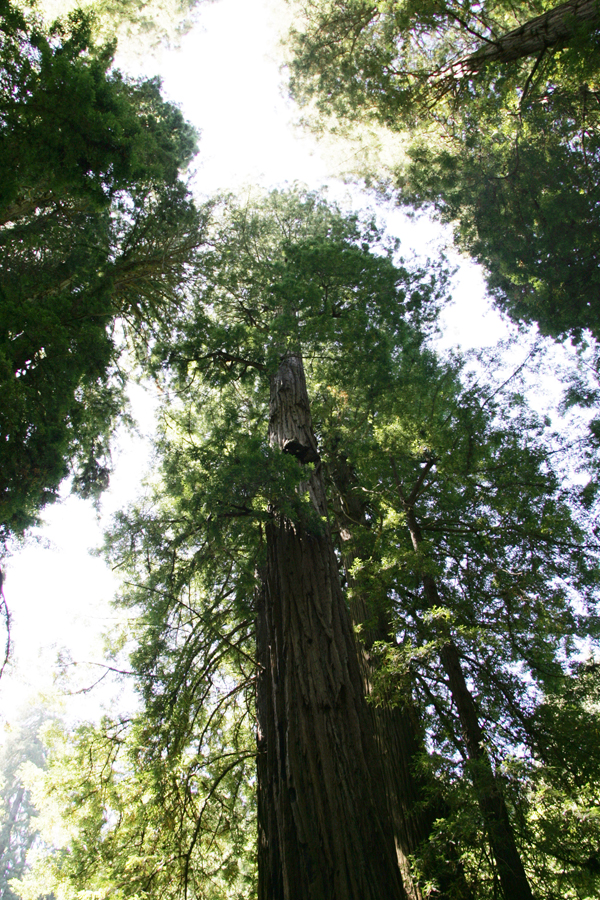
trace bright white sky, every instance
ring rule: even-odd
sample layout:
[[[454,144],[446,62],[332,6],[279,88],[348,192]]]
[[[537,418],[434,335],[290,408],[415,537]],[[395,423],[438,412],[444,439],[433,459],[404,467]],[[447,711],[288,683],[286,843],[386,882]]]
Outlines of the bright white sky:
[[[133,74],[162,75],[166,97],[180,104],[186,117],[201,130],[200,153],[195,163],[197,191],[205,195],[222,189],[239,191],[250,186],[279,187],[298,181],[316,189],[326,182],[329,170],[312,138],[302,137],[293,127],[295,109],[282,95],[277,58],[276,27],[265,0],[220,0],[200,8],[199,23],[177,50],[144,59],[143,65],[126,60]],[[0,716],[9,721],[20,704],[39,691],[52,692],[58,651],[68,652],[76,662],[102,661],[100,634],[111,627],[115,614],[108,605],[117,584],[102,560],[88,556],[88,549],[101,544],[103,527],[90,504],[70,497],[44,512],[45,526],[27,546],[5,562],[5,593],[11,611],[14,648],[10,670],[0,682]],[[464,265],[455,295],[457,304],[449,318],[448,343],[494,343],[503,329],[495,315],[483,320],[483,283],[474,265]],[[134,497],[148,463],[148,442],[122,435],[116,446],[118,464],[111,488],[102,503],[103,520]],[[429,240],[440,241],[440,232],[424,220],[408,224],[400,213],[387,210],[388,229],[407,245],[426,253]],[[135,407],[142,419],[139,426],[144,434],[152,433],[151,401],[140,388],[133,388]],[[373,201],[330,180],[329,195],[355,206],[373,206]],[[102,672],[101,668],[71,667],[75,689],[90,685]],[[78,717],[94,716],[98,707],[95,693],[79,695],[79,702],[70,707]]]

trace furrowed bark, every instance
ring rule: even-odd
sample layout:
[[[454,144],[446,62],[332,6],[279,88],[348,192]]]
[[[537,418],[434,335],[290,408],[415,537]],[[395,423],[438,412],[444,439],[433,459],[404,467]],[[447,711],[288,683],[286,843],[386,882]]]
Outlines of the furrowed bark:
[[[257,805],[258,845],[257,852],[259,881],[258,888],[258,900],[283,900],[284,896],[282,866],[280,857],[277,809],[281,815],[292,816],[290,804],[281,809],[287,798],[287,793],[280,796],[279,781],[272,773],[277,770],[277,736],[274,724],[270,661],[266,603],[266,580],[264,571],[258,574],[256,642],[258,671],[256,693],[257,719]]]
[[[536,17],[481,48],[467,58],[452,66],[452,71],[456,74],[477,74],[487,63],[505,63],[531,56],[537,56],[546,49],[567,43],[581,26],[600,27],[600,6],[597,0],[566,0],[568,1]]]
[[[502,792],[494,773],[485,745],[485,737],[481,728],[475,703],[466,683],[456,645],[450,640],[440,650],[440,657],[449,682],[450,688],[459,716],[469,759],[471,763],[471,777],[475,786],[479,804],[488,832],[496,861],[502,889],[507,900],[534,900],[518,850]]]
[[[457,647],[449,634],[440,651],[440,657],[458,715],[469,761],[469,771],[497,866],[502,890],[506,900],[534,900],[517,846],[501,787],[495,775],[490,758],[485,746],[485,737],[479,721],[477,706],[467,685]],[[422,534],[412,506],[404,499],[408,525],[414,550],[418,551],[422,541]],[[422,581],[427,603],[430,608],[442,605],[434,578],[428,574],[422,574]]]
[[[370,705],[369,710],[377,746],[381,761],[388,807],[393,827],[397,858],[407,896],[412,900],[424,900],[420,886],[411,873],[410,856],[418,853],[422,845],[429,837],[436,816],[427,803],[427,782],[415,774],[415,765],[419,754],[423,752],[423,744],[419,732],[415,709],[411,698],[407,697],[403,706]],[[369,629],[366,625],[371,615],[362,598],[356,598],[350,604],[350,612],[354,626],[360,626],[359,649],[359,660],[364,691],[368,696],[372,691],[372,681],[376,670],[371,651],[375,641],[390,641],[389,629]],[[439,894],[440,900],[444,900],[445,894]]]
[[[262,609],[259,604],[258,642],[261,671],[258,682],[259,750],[259,900],[406,900],[395,854],[382,781],[360,677],[356,645],[340,585],[337,562],[326,520],[318,527],[293,522],[276,512],[267,530],[267,557]],[[316,443],[312,429],[302,361],[298,354],[284,357],[271,385],[270,442],[303,461],[317,464],[306,483],[317,514],[324,516],[325,498]]]

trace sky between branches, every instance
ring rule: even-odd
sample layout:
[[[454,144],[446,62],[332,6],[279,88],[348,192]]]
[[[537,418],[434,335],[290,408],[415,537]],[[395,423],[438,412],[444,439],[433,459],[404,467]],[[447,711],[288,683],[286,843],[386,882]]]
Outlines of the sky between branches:
[[[330,197],[356,209],[374,207],[374,200],[330,177],[335,164],[324,159],[315,141],[294,127],[297,112],[282,90],[277,41],[283,22],[275,5],[261,0],[222,0],[200,7],[196,26],[182,40],[179,48],[150,55],[120,54],[116,64],[131,75],[162,75],[165,98],[180,104],[185,116],[200,130],[200,153],[194,162],[196,190],[201,198],[222,190],[245,192],[256,186],[264,188],[282,187],[297,181],[316,189],[327,184]],[[150,461],[148,437],[152,431],[153,391],[133,386],[132,398],[141,436],[119,435],[115,443],[117,465],[110,490],[104,498],[100,520],[89,503],[69,496],[66,484],[64,501],[44,511],[45,528],[39,529],[26,546],[6,562],[5,595],[12,613],[13,660],[0,685],[0,717],[9,722],[22,702],[40,691],[51,692],[59,654],[79,664],[66,667],[74,690],[85,689],[104,673],[101,666],[82,666],[83,661],[102,662],[100,633],[110,628],[115,614],[108,605],[118,583],[102,561],[87,554],[88,549],[99,545],[110,515],[134,497]],[[456,305],[446,313],[445,346],[461,343],[464,347],[495,343],[504,329],[497,314],[487,312],[481,275],[473,264],[462,262],[454,294]],[[375,211],[387,221],[388,230],[401,239],[404,253],[434,254],[444,235],[424,218],[410,223],[402,213],[379,206]],[[71,715],[83,718],[94,715],[102,701],[110,702],[115,688],[105,679],[106,692],[75,694],[70,703]]]

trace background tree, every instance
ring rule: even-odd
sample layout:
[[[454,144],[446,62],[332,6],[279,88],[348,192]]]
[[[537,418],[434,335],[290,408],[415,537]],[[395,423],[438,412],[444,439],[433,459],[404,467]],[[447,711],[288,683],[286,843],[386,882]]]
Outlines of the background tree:
[[[1,790],[3,813],[0,834],[0,891],[4,900],[16,900],[17,895],[12,888],[12,880],[21,878],[27,870],[27,854],[39,839],[37,820],[38,812],[34,804],[24,771],[27,765],[32,764],[41,770],[45,767],[47,755],[40,733],[42,726],[48,724],[52,717],[47,710],[30,708],[18,717],[12,730],[5,736],[0,755]],[[39,895],[48,896],[48,891],[44,888]]]
[[[396,184],[404,200],[418,209],[430,209],[443,221],[453,224],[455,244],[485,266],[489,289],[498,306],[518,322],[537,323],[541,331],[558,339],[569,335],[578,342],[587,328],[596,336],[600,333],[598,321],[597,196],[598,135],[597,102],[594,90],[584,83],[571,91],[550,91],[524,107],[481,111],[475,101],[462,115],[463,139],[428,147],[425,139],[414,141],[404,173],[397,174]]]
[[[151,0],[142,4],[129,0],[58,0],[41,0],[36,6],[36,10],[48,25],[58,17],[63,18],[80,9],[91,20],[94,38],[100,42],[117,41],[122,53],[135,56],[154,51],[161,46],[176,46],[184,34],[188,32],[198,17],[201,0]]]
[[[109,469],[109,436],[124,409],[123,379],[119,369],[123,325],[132,338],[140,331],[137,323],[161,313],[176,300],[185,272],[201,239],[201,218],[178,175],[195,150],[194,135],[178,111],[161,99],[158,81],[128,82],[110,69],[112,50],[91,45],[89,20],[80,15],[47,30],[5,2],[2,7],[3,36],[0,147],[6,169],[0,190],[0,298],[0,378],[2,382],[0,512],[2,540],[34,523],[38,509],[55,498],[59,483],[72,470],[78,490],[87,495],[105,487]]]
[[[341,4],[316,2],[304,6],[299,27],[291,33],[290,85],[293,96],[303,104],[314,103],[324,128],[350,124],[349,133],[360,140],[362,124],[375,123],[396,138],[400,150],[383,175],[381,160],[356,166],[359,175],[390,190],[399,203],[427,209],[454,225],[457,244],[485,266],[493,294],[499,305],[517,319],[537,322],[543,332],[559,337],[569,333],[577,339],[586,328],[598,335],[597,185],[598,133],[598,14],[596,4],[567,2],[553,9],[542,3],[425,4],[352,2]]]
[[[55,898],[89,896],[89,892],[112,893],[122,898],[163,897],[251,898],[253,880],[253,798],[250,784],[254,752],[251,735],[240,730],[245,713],[235,713],[235,725],[230,718],[235,706],[216,697],[205,705],[205,718],[197,707],[195,719],[185,733],[189,743],[161,748],[163,759],[155,752],[157,734],[154,724],[149,726],[143,715],[82,726],[70,732],[55,728],[48,736],[50,763],[47,772],[29,770],[28,779],[41,812],[39,828],[49,850],[32,855],[30,868],[14,887],[23,900],[36,900],[51,889]],[[208,721],[215,729],[206,732]]]

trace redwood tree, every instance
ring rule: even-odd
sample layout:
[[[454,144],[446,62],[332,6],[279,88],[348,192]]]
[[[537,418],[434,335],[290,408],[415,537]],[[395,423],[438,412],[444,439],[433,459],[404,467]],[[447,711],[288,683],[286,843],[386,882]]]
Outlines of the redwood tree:
[[[297,24],[290,36],[290,87],[293,97],[306,106],[312,127],[346,137],[355,153],[343,153],[353,174],[409,209],[425,209],[453,226],[455,243],[484,266],[493,295],[499,306],[519,321],[536,322],[544,333],[580,340],[585,328],[600,335],[598,316],[598,182],[600,127],[598,98],[600,13],[596,0],[574,0],[554,6],[542,0],[487,0],[475,3],[356,0],[332,4],[324,0],[299,5]]]
[[[297,350],[285,354],[271,380],[269,443],[313,466],[305,485],[312,502],[313,521],[293,520],[273,507],[273,518],[266,526],[267,553],[264,590],[257,620],[259,675],[257,689],[258,730],[259,900],[342,897],[355,898],[404,897],[392,836],[381,769],[367,711],[350,618],[341,589],[329,524],[319,455],[312,427],[302,359]]]
[[[594,827],[581,824],[593,804],[594,749],[567,756],[569,721],[586,728],[598,719],[592,710],[565,708],[574,643],[586,633],[597,635],[598,553],[591,537],[584,538],[585,508],[562,490],[556,464],[558,446],[547,446],[544,425],[528,413],[521,398],[469,377],[456,358],[439,360],[425,340],[445,278],[439,271],[406,271],[373,224],[342,215],[315,196],[292,191],[242,206],[228,199],[215,207],[207,242],[179,319],[155,339],[152,371],[165,391],[156,475],[143,502],[120,517],[111,537],[111,559],[126,574],[122,603],[131,610],[136,643],[130,661],[144,704],[135,720],[103,727],[98,738],[82,735],[74,756],[94,762],[76,793],[72,765],[63,790],[69,810],[81,796],[80,824],[55,876],[80,890],[118,889],[127,898],[143,890],[150,896],[254,897],[252,853],[256,785],[258,892],[261,898],[379,895],[512,896],[550,896],[560,885],[592,884]],[[585,788],[567,822],[571,846],[579,836],[585,848],[565,857],[546,785],[571,798],[574,783]],[[257,744],[249,730],[257,717]],[[249,768],[258,755],[257,780]]]
[[[184,326],[184,340],[171,345],[168,361],[188,372],[190,363],[227,380],[247,378],[257,371],[270,393],[269,445],[306,471],[293,491],[271,493],[265,530],[265,556],[258,593],[257,635],[259,672],[257,694],[259,733],[258,783],[259,897],[263,898],[404,895],[389,816],[383,774],[366,705],[351,622],[341,588],[317,444],[312,429],[302,356],[325,353],[344,359],[360,331],[370,346],[378,379],[384,379],[399,334],[410,336],[417,345],[431,315],[429,298],[436,292],[435,278],[397,268],[374,225],[339,215],[312,195],[273,195],[253,212],[231,207],[217,239],[212,264],[219,277],[202,294],[202,327],[208,331],[202,348],[200,324]],[[208,303],[214,319],[207,318]]]
[[[354,506],[346,504],[357,548],[351,570],[350,603],[369,597],[371,609],[367,622],[373,632],[382,616],[392,623],[372,649],[373,699],[383,707],[398,705],[408,711],[406,692],[421,698],[421,710],[429,709],[428,734],[431,748],[439,747],[441,770],[459,765],[472,792],[483,832],[496,864],[495,875],[504,896],[528,898],[548,891],[554,859],[561,855],[559,843],[550,849],[531,884],[533,847],[522,796],[510,776],[512,754],[520,753],[542,769],[550,759],[535,721],[538,700],[530,690],[532,682],[549,698],[569,674],[561,651],[578,635],[595,632],[594,610],[598,602],[598,574],[595,552],[586,542],[580,529],[582,507],[572,519],[570,505],[577,509],[576,492],[569,496],[562,490],[549,447],[541,439],[544,427],[522,408],[522,400],[473,382],[465,390],[450,367],[422,354],[418,365],[396,371],[397,377],[369,417],[355,411],[346,399],[332,394],[318,411],[327,420],[328,454],[335,474],[336,447],[342,449],[364,508],[362,523]],[[360,397],[355,384],[346,396]],[[467,882],[474,876],[467,865]]]
[[[587,61],[597,75],[596,51],[600,17],[596,0],[572,0],[553,6],[542,0],[519,0],[516,4],[500,0],[459,3],[452,0],[418,3],[407,0],[392,0],[384,4],[361,0],[331,4],[323,0],[312,0],[298,9],[298,17],[289,37],[291,49],[290,68],[292,94],[303,103],[313,100],[320,111],[352,120],[375,119],[398,131],[413,124],[426,125],[449,119],[449,109],[442,104],[443,99],[467,103],[474,86],[481,93],[493,92],[488,75],[495,81],[508,81],[526,91],[540,66],[546,78],[563,80],[570,73],[552,69],[552,57],[556,52],[564,70],[572,67],[572,73]],[[576,54],[561,56],[559,52],[574,45]]]

